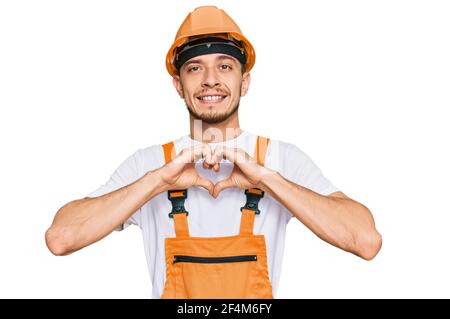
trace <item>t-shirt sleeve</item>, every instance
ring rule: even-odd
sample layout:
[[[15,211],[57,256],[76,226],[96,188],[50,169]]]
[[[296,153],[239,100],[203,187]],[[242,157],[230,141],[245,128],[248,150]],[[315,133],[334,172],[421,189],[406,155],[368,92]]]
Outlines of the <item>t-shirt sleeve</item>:
[[[328,195],[339,190],[332,184],[330,180],[325,177],[321,170],[313,161],[310,157],[293,144],[289,144],[287,149],[286,164],[286,178],[293,182],[316,192],[322,195]]]
[[[337,187],[333,185],[329,179],[325,177],[321,170],[313,161],[310,157],[296,146],[292,144],[287,143],[287,147],[285,149],[284,163],[282,173],[284,177],[292,182],[302,186],[322,195],[327,195],[339,191]]]
[[[95,190],[89,193],[86,197],[91,197],[89,198],[98,197],[110,193],[114,191],[130,184],[134,182],[141,177],[141,173],[139,169],[138,164],[140,161],[140,156],[141,150],[138,150],[132,155],[123,161],[106,182]],[[140,218],[141,208],[139,208],[127,221],[116,229],[118,231],[122,230],[128,226],[132,224],[136,225],[140,225]]]

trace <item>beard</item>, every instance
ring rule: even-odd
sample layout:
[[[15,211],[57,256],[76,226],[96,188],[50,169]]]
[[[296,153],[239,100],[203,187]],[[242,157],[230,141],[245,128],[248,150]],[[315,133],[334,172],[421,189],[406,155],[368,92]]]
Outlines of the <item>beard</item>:
[[[206,123],[211,124],[215,124],[223,122],[233,115],[237,110],[238,110],[240,102],[240,98],[236,104],[231,110],[223,113],[211,112],[213,113],[207,112],[206,114],[204,113],[197,113],[186,101],[186,106],[191,116],[195,119],[200,120]]]

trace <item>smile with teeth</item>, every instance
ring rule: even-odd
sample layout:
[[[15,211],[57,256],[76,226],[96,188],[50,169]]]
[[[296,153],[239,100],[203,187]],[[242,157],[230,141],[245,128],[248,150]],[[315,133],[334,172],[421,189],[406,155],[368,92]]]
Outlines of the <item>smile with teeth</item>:
[[[226,98],[226,96],[220,95],[204,95],[206,96],[201,96],[197,97],[200,101],[205,102],[210,102],[208,103],[214,102],[212,103],[220,102]]]

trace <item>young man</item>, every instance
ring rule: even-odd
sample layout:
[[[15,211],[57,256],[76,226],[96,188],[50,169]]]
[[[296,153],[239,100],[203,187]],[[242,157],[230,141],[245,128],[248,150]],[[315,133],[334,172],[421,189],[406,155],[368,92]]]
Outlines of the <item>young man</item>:
[[[239,128],[238,109],[241,97],[247,93],[250,83],[250,71],[256,59],[252,44],[245,38],[236,24],[224,11],[213,7],[200,7],[191,12],[181,26],[167,56],[166,65],[178,93],[185,103],[189,112],[190,133],[171,143],[156,145],[137,151],[122,163],[106,183],[83,199],[72,201],[60,208],[46,234],[46,243],[54,255],[67,255],[101,239],[116,229],[122,229],[130,224],[137,224],[142,230],[148,266],[153,284],[153,297],[219,297],[223,296],[269,298],[275,294],[279,281],[286,226],[292,216],[296,217],[320,238],[337,247],[370,261],[381,248],[381,237],[375,228],[373,217],[365,206],[349,198],[330,183],[309,157],[293,144],[261,138]],[[253,288],[244,287],[240,293],[232,292],[228,295],[218,289],[207,292],[219,273],[230,277],[254,278]],[[183,273],[193,272],[182,280],[184,284],[201,272],[207,282],[196,291],[191,287],[177,288],[173,278],[178,262],[184,264]],[[238,246],[233,258],[216,250],[226,250],[233,246]],[[258,272],[256,276],[250,268],[241,266],[258,260]],[[223,265],[233,263],[240,266],[228,272]],[[197,255],[186,258],[183,249]],[[256,295],[253,290],[265,291],[264,295]],[[210,237],[222,237],[224,241],[216,241]],[[189,233],[198,238],[191,239]]]

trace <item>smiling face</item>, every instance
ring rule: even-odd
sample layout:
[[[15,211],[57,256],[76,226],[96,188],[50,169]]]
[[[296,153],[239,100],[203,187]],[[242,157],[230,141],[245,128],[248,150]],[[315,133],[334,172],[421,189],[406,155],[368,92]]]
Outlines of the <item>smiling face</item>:
[[[180,96],[184,99],[190,113],[195,119],[199,119],[210,124],[223,122],[235,113],[239,106],[240,97],[246,95],[250,82],[250,75],[247,73],[242,74],[240,62],[233,57],[219,53],[198,56],[189,60],[180,68],[179,75],[174,76],[173,81],[175,87]]]

